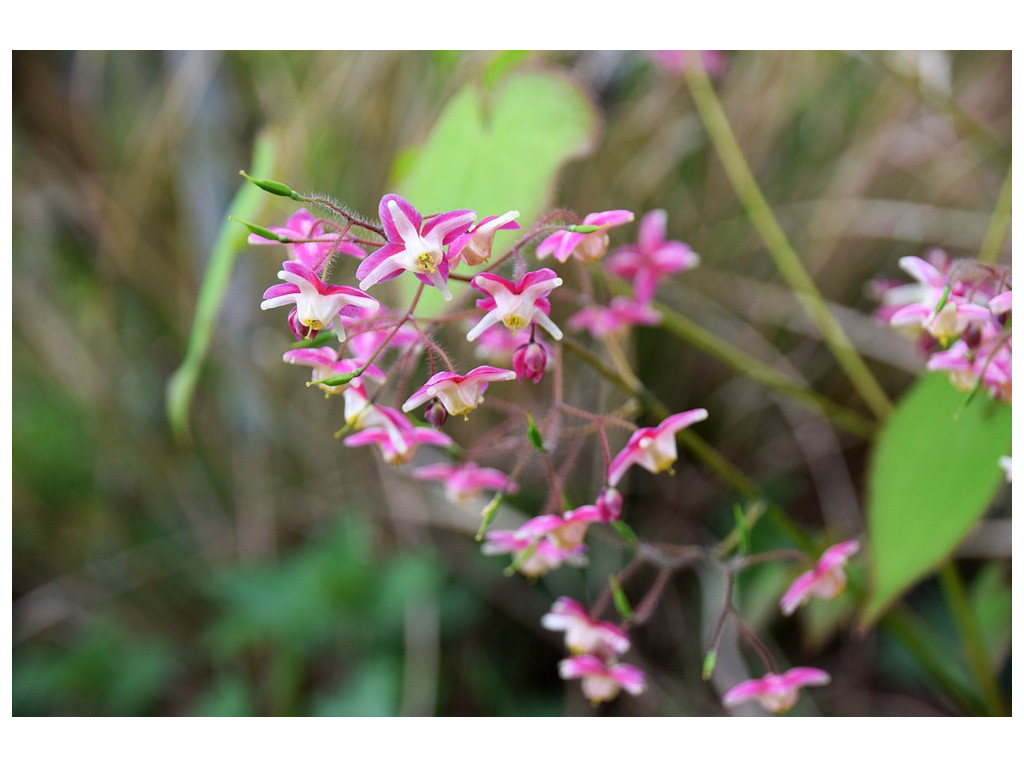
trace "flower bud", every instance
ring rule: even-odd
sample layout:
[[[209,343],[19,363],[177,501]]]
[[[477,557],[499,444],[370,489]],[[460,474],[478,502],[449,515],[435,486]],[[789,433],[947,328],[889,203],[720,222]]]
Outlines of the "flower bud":
[[[623,497],[620,491],[613,487],[605,487],[600,492],[594,504],[600,512],[603,522],[609,523],[620,518],[622,513]]]
[[[969,348],[976,349],[980,344],[982,340],[982,336],[981,329],[977,327],[974,323],[970,323],[965,329],[962,334],[962,338]]]
[[[439,400],[435,398],[426,407],[424,413],[424,418],[426,422],[436,429],[440,429],[444,425],[447,420],[449,415],[446,409]]]
[[[513,356],[513,369],[520,380],[528,379],[536,383],[540,382],[543,377],[547,364],[547,351],[540,342],[532,341],[517,348]]]

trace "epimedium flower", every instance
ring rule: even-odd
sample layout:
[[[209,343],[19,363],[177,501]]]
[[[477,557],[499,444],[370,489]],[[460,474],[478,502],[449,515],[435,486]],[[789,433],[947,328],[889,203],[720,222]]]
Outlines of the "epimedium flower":
[[[513,333],[526,329],[533,323],[540,324],[555,340],[562,339],[562,332],[549,317],[550,303],[547,297],[554,288],[562,285],[562,279],[551,269],[544,268],[525,274],[522,279],[515,283],[492,273],[479,273],[470,281],[473,287],[486,294],[486,298],[477,301],[478,307],[487,311],[483,318],[467,333],[467,340],[474,341],[486,330],[500,322]]]
[[[646,325],[651,326],[659,324],[661,320],[660,314],[650,306],[625,297],[614,297],[608,307],[594,304],[585,307],[569,318],[567,326],[576,331],[587,329],[596,338],[601,339],[623,332],[635,325]]]
[[[402,406],[403,412],[408,412],[431,399],[437,398],[451,415],[466,414],[477,407],[482,401],[482,396],[490,382],[516,379],[515,371],[488,366],[479,366],[464,375],[448,371],[438,373],[430,377],[425,384],[410,396]]]
[[[537,341],[532,341],[518,347],[515,351],[512,359],[513,369],[520,380],[527,380],[537,383],[541,381],[546,369],[549,354],[545,345]]]
[[[604,659],[612,658],[626,653],[630,647],[630,642],[626,633],[614,624],[593,619],[585,608],[569,597],[559,597],[553,605],[550,612],[541,617],[541,623],[544,628],[554,631],[564,631],[566,647],[575,655],[591,654]]]
[[[263,310],[295,303],[296,320],[304,327],[316,332],[332,326],[342,341],[345,337],[344,327],[340,322],[336,323],[339,313],[350,308],[368,309],[374,311],[380,306],[377,300],[360,290],[346,286],[326,284],[311,270],[299,262],[289,261],[284,263],[277,277],[285,282],[272,286],[265,291],[261,305]]]
[[[634,214],[626,210],[612,210],[588,214],[583,220],[582,225],[600,227],[595,231],[586,233],[564,230],[555,233],[547,237],[538,245],[536,255],[540,260],[552,256],[561,263],[565,263],[570,257],[586,262],[599,261],[607,249],[609,242],[607,230],[634,221]]]
[[[369,405],[360,412],[367,419],[365,428],[346,438],[343,444],[351,446],[376,445],[382,456],[387,463],[395,465],[405,464],[413,458],[420,445],[448,446],[453,442],[450,437],[434,429],[423,427],[416,427],[404,416],[393,409],[382,406]]]
[[[584,563],[584,549],[582,545],[570,550],[563,549],[545,538],[531,539],[518,535],[518,531],[506,530],[488,530],[485,535],[485,540],[482,546],[482,552],[486,555],[509,553],[513,555],[515,567],[525,575],[534,578],[559,567],[565,562],[579,565]]]
[[[784,713],[794,706],[799,697],[799,689],[803,687],[827,685],[832,681],[829,674],[823,670],[809,667],[795,667],[781,674],[770,673],[761,678],[744,681],[731,689],[723,696],[723,705],[733,706],[752,699],[757,700],[760,704],[773,713]]]
[[[296,365],[305,365],[313,369],[311,383],[315,384],[328,395],[342,393],[349,384],[328,385],[321,382],[338,375],[359,371],[363,362],[355,358],[338,359],[338,350],[327,347],[312,348],[294,349],[286,351],[283,356],[284,362]],[[381,381],[385,380],[385,374],[377,366],[368,365],[363,375]]]
[[[411,271],[425,284],[435,286],[449,301],[452,297],[447,285],[450,264],[444,247],[469,227],[475,219],[475,212],[468,210],[457,210],[431,216],[425,219],[408,201],[396,194],[386,194],[379,203],[379,214],[388,242],[361,262],[356,273],[362,290],[398,276],[404,271]]]
[[[819,559],[814,569],[803,573],[793,582],[781,599],[780,604],[784,615],[792,615],[798,607],[814,596],[829,600],[841,594],[845,587],[847,578],[843,569],[850,557],[858,551],[860,546],[858,540],[849,540],[827,548]]]
[[[361,259],[367,255],[365,250],[328,228],[328,223],[316,217],[306,209],[301,208],[290,217],[285,225],[267,227],[270,231],[285,238],[298,241],[309,240],[314,242],[297,242],[287,244],[295,260],[311,271],[318,272],[333,253],[343,253]],[[278,241],[268,239],[256,234],[249,234],[247,243],[255,245],[279,245]]]
[[[555,514],[542,515],[530,519],[517,530],[516,536],[530,541],[544,538],[563,550],[574,551],[582,545],[588,528],[593,522],[604,522],[601,510],[592,505],[586,505],[565,512],[561,515]]]
[[[646,691],[646,680],[643,671],[632,665],[605,661],[593,654],[584,654],[561,660],[559,664],[559,674],[564,679],[580,679],[583,693],[595,706],[601,702],[613,700],[623,689],[633,695],[638,695]]]
[[[468,231],[454,239],[449,246],[449,260],[451,269],[457,266],[460,260],[464,260],[468,266],[478,266],[490,259],[494,239],[498,230],[520,229],[519,225],[514,221],[519,215],[519,211],[511,211],[501,216],[492,216],[484,218],[471,227]]]
[[[648,213],[642,218],[638,231],[637,243],[633,245],[622,245],[608,258],[607,269],[617,276],[633,282],[634,294],[638,302],[645,303],[653,299],[659,280],[666,275],[693,268],[699,264],[699,256],[686,244],[680,241],[669,241],[665,240],[667,219],[666,211],[659,209]]]
[[[675,433],[709,417],[708,412],[701,408],[670,415],[656,427],[642,428],[632,434],[625,447],[611,461],[608,471],[608,485],[613,487],[617,485],[628,468],[634,464],[638,464],[652,473],[659,473],[670,468],[677,457]]]
[[[519,490],[517,484],[509,479],[507,475],[499,470],[490,468],[481,468],[472,461],[459,465],[437,464],[420,467],[412,471],[415,478],[423,480],[445,482],[447,499],[457,503],[469,501],[478,497],[483,490],[502,491],[513,494]]]

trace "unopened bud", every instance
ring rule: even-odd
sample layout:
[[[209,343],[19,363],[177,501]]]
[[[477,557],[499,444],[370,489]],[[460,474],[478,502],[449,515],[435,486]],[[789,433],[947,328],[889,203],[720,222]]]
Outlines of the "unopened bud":
[[[244,171],[238,172],[247,180],[261,189],[275,195],[286,197],[297,200],[303,200],[302,196],[283,183],[271,180],[256,179],[250,176]]]
[[[429,424],[436,429],[440,429],[446,422],[449,416],[448,412],[442,404],[435,397],[426,407],[424,413],[424,420]]]
[[[608,523],[617,520],[621,517],[623,504],[623,497],[620,491],[613,487],[605,487],[600,492],[594,504],[600,512],[602,517],[602,522]]]
[[[570,232],[582,234],[589,234],[601,229],[601,226],[589,224],[581,224],[579,225],[571,225],[566,229]]]
[[[548,356],[545,347],[539,342],[533,341],[516,348],[513,357],[513,369],[520,380],[529,380],[538,384],[542,379],[546,369]]]
[[[970,323],[962,333],[962,338],[969,348],[973,349],[977,349],[981,342],[982,338],[981,329],[974,324]]]

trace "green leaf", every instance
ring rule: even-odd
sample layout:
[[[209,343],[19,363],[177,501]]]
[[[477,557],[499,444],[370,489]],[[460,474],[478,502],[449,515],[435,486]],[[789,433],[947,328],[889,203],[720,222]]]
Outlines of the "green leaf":
[[[518,210],[521,227],[528,228],[551,203],[556,175],[564,163],[589,151],[596,139],[597,120],[595,108],[588,96],[566,76],[550,71],[514,71],[506,74],[492,91],[469,84],[452,96],[427,139],[410,163],[405,176],[399,180],[400,191],[424,214],[470,207],[482,217]],[[443,298],[428,290],[418,309],[428,316],[444,306]],[[499,232],[495,250],[511,245],[517,233]],[[401,280],[410,298],[418,282],[410,278]],[[467,288],[463,283],[450,284],[454,295]]]
[[[615,520],[610,523],[612,527],[632,550],[638,546],[638,539],[635,533],[630,526],[621,520]]]
[[[965,406],[965,394],[955,389],[943,373],[924,377],[909,390],[884,426],[871,459],[868,492],[868,529],[870,564],[869,596],[860,622],[865,627],[875,622],[901,594],[944,562],[982,516],[1005,479],[997,460],[1011,451],[1011,407],[978,397]]]
[[[527,413],[528,425],[527,434],[530,441],[537,450],[543,454],[546,450],[542,436],[536,423],[531,414]]]
[[[1007,572],[1001,563],[993,562],[986,565],[978,574],[970,589],[970,600],[972,609],[987,650],[997,667],[1002,664],[1010,648],[1012,608],[1012,595]]]
[[[614,575],[609,575],[609,582],[614,604],[618,612],[624,619],[629,620],[633,618],[633,612],[627,597],[621,587],[618,581]]]

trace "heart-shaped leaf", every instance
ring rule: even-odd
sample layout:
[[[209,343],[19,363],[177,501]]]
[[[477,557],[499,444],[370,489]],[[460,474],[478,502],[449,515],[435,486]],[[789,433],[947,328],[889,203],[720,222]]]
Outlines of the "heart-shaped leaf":
[[[967,402],[967,394],[955,389],[944,374],[933,374],[918,381],[903,398],[881,431],[871,461],[868,492],[868,529],[870,564],[869,594],[861,622],[864,627],[874,622],[903,592],[942,563],[982,517],[1005,479],[997,459],[1011,452],[1011,408],[980,395]]]

